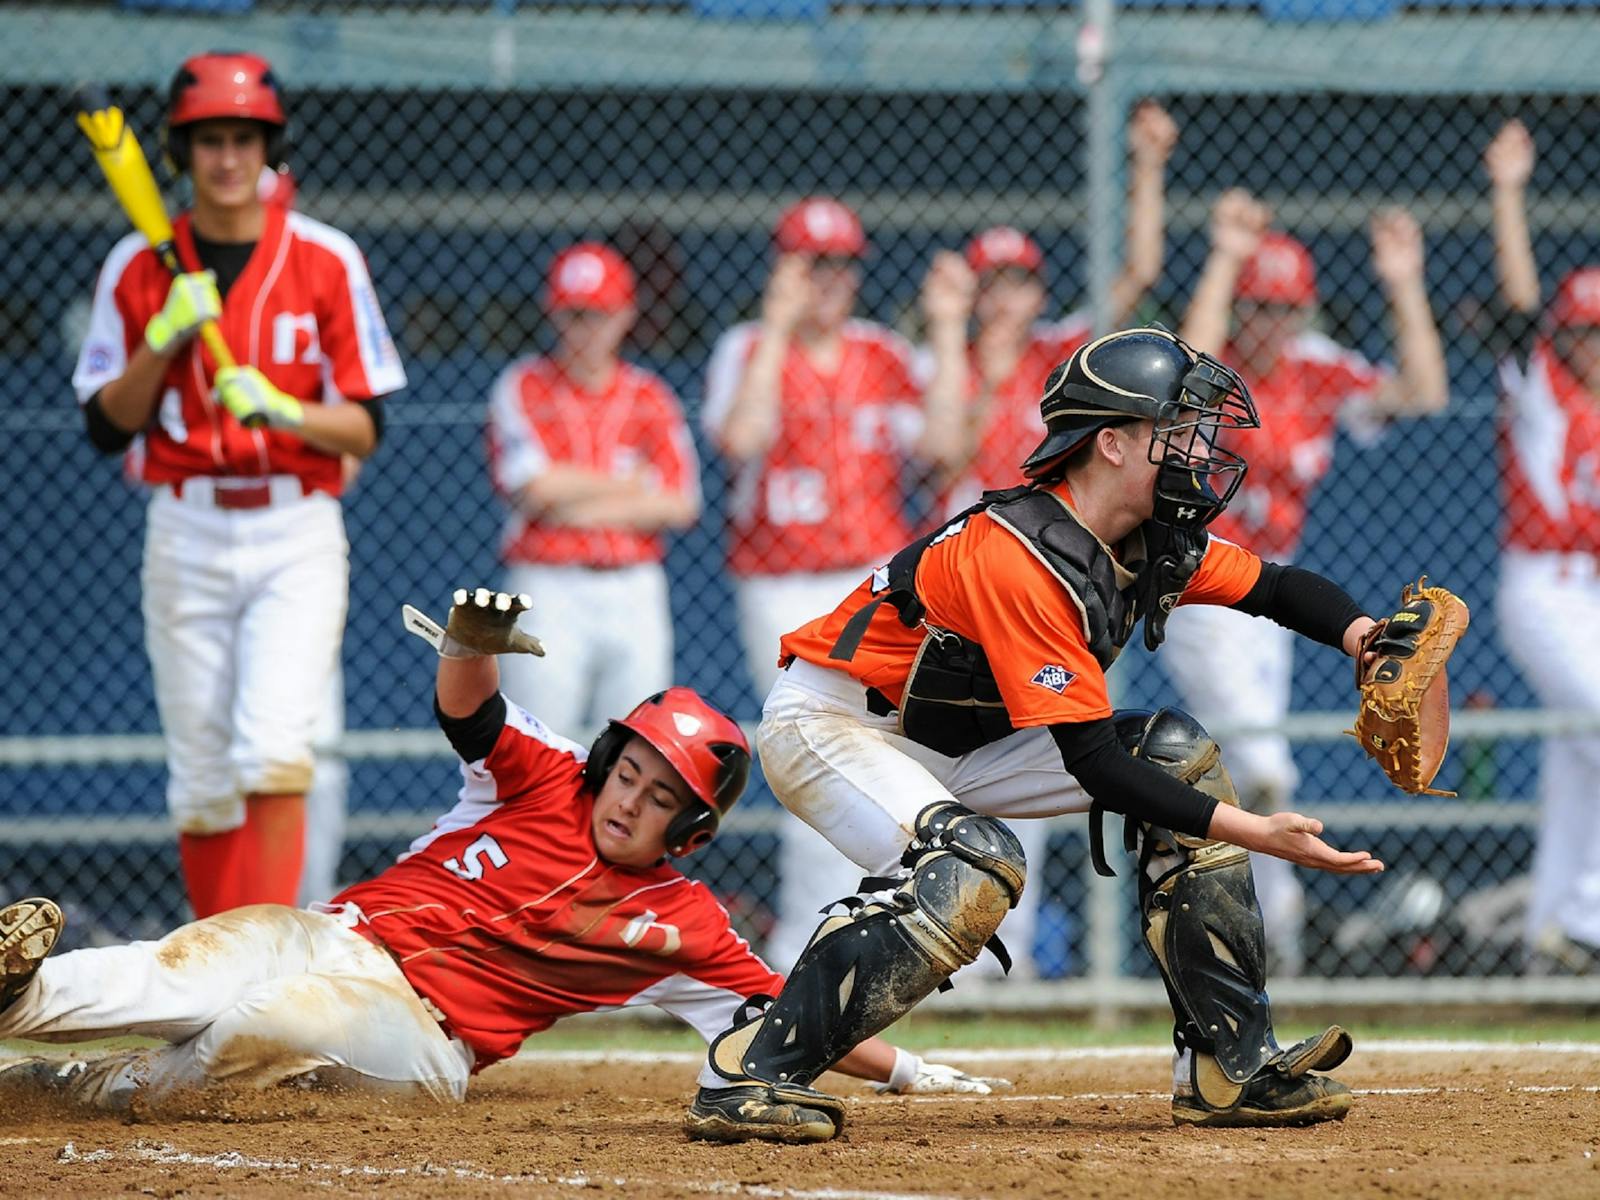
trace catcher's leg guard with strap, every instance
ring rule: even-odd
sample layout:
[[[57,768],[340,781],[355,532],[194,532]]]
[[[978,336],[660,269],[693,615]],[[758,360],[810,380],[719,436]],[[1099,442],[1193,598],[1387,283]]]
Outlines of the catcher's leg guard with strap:
[[[912,873],[895,891],[875,894],[849,912],[828,916],[809,941],[775,1001],[720,1035],[711,1045],[711,1068],[736,1085],[754,1085],[782,1100],[817,1107],[811,1082],[857,1044],[886,1028],[961,967],[975,960],[1022,892],[1026,877],[1025,856],[1016,838],[1001,822],[951,802],[926,807],[917,817],[914,836],[903,860]]]
[[[1175,1015],[1178,1049],[1191,1051],[1191,1081],[1195,1106],[1205,1113],[1225,1113],[1254,1098],[1264,1114],[1276,1100],[1270,1089],[1255,1081],[1268,1071],[1280,1080],[1295,1080],[1310,1071],[1330,1069],[1344,1060],[1352,1050],[1349,1035],[1337,1026],[1284,1050],[1276,1042],[1265,984],[1265,933],[1250,871],[1248,851],[1230,844],[1143,825],[1138,830],[1140,900],[1146,946],[1162,974]],[[1188,715],[1169,707],[1154,714],[1129,714],[1118,719],[1119,731],[1129,750],[1223,802],[1239,804],[1216,742]],[[1256,1120],[1256,1124],[1289,1123],[1294,1118],[1286,1112],[1284,1121]]]

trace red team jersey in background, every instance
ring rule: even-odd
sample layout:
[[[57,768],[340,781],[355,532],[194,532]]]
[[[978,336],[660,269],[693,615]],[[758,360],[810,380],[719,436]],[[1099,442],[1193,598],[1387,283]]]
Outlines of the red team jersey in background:
[[[242,273],[225,294],[219,328],[238,363],[258,367],[277,388],[305,402],[329,404],[372,399],[403,388],[406,379],[375,295],[364,258],[348,236],[303,215],[268,204],[263,232]],[[307,489],[339,494],[343,488],[339,457],[313,448],[292,431],[248,430],[226,413],[212,395],[211,382],[216,366],[198,338],[169,365],[153,420],[128,450],[128,474],[148,484],[178,484],[192,476],[296,474]],[[172,279],[140,234],[119,241],[106,260],[97,285],[89,329],[73,380],[81,403],[122,374],[150,319],[163,307]],[[176,245],[186,270],[199,270],[190,217],[184,213],[175,222]]]
[[[656,1004],[694,1025],[708,1040],[727,1025],[742,998],[759,993],[775,995],[783,983],[731,929],[728,915],[708,889],[665,863],[644,869],[612,865],[598,858],[590,827],[593,795],[582,783],[585,748],[556,735],[516,705],[509,703],[507,721],[487,758],[463,767],[464,784],[457,805],[396,864],[375,878],[344,890],[328,906],[356,905],[367,920],[356,928],[393,952],[412,987],[444,1016],[448,1030],[475,1050],[478,1069],[516,1052],[525,1038],[569,1014],[628,1005]]]
[[[1240,371],[1260,412],[1261,428],[1236,434],[1237,441],[1227,443],[1244,454],[1250,466],[1241,490],[1210,528],[1216,535],[1246,545],[1265,559],[1281,563],[1291,561],[1300,543],[1312,491],[1330,467],[1338,423],[1342,418],[1359,423],[1360,410],[1388,377],[1388,372],[1318,333],[1304,333],[1292,341],[1270,373],[1259,379]],[[1231,345],[1221,356],[1226,363],[1239,361]]]
[[[1584,387],[1556,357],[1542,338],[1523,371],[1513,360],[1501,363],[1500,378],[1506,401],[1499,432],[1506,508],[1505,542],[1511,548],[1536,551],[1600,552],[1600,409]]]
[[[1039,410],[1044,383],[1053,368],[1063,362],[1090,339],[1091,327],[1088,319],[1073,315],[1062,321],[1036,325],[1018,363],[992,396],[974,460],[941,498],[939,512],[948,517],[977,501],[983,491],[1012,486],[1023,482],[1021,464],[1036,449],[1046,432]],[[974,347],[969,350],[969,404],[975,403],[981,389],[979,361]],[[931,375],[931,360],[924,356],[922,375]]]
[[[623,362],[601,392],[583,391],[552,358],[519,359],[503,372],[495,386],[490,405],[489,451],[495,487],[505,496],[513,495],[553,464],[569,465],[623,478],[644,467],[659,488],[698,498],[699,464],[679,403],[666,384],[651,372]],[[504,535],[503,554],[507,562],[616,567],[663,560],[664,540],[657,534],[624,529],[583,529],[546,523],[513,509]]]
[[[763,461],[740,466],[731,486],[729,567],[736,576],[818,572],[863,566],[909,540],[902,479],[906,458],[920,427],[919,391],[912,377],[909,345],[898,335],[867,321],[850,321],[843,331],[844,348],[838,370],[824,376],[793,343],[782,367],[779,435]],[[710,366],[702,423],[713,440],[729,414],[742,371],[757,345],[761,326],[750,322],[727,331],[717,343]]]

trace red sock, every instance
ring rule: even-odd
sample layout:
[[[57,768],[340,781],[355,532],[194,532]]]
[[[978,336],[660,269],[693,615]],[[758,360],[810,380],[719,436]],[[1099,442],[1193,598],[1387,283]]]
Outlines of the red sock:
[[[187,889],[196,917],[203,918],[236,906],[235,897],[246,847],[245,829],[239,829],[213,834],[180,833],[179,838],[180,861]]]
[[[236,905],[272,903],[292,906],[296,900],[304,858],[305,812],[304,796],[296,794],[252,795],[246,797],[247,812]]]

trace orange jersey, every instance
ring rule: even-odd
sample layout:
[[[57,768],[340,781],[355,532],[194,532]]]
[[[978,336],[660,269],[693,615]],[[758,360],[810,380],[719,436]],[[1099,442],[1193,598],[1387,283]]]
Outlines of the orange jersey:
[[[897,335],[868,321],[850,321],[844,329],[842,359],[833,373],[820,373],[800,347],[791,343],[782,371],[778,439],[761,461],[740,465],[731,484],[729,565],[735,575],[814,573],[859,566],[884,555],[910,539],[901,480],[905,459],[920,428],[919,392],[912,379],[909,346]],[[708,436],[716,440],[732,406],[742,373],[756,346],[761,328],[752,322],[730,329],[719,341],[711,360],[703,419]]]
[[[1547,341],[1541,338],[1524,371],[1511,361],[1501,363],[1500,376],[1506,400],[1501,419],[1500,442],[1506,513],[1504,534],[1507,546],[1530,551],[1600,552],[1600,407],[1578,379],[1556,358]]]
[[[262,234],[243,271],[223,299],[220,330],[238,364],[258,367],[277,388],[309,404],[370,400],[405,387],[405,375],[385,323],[361,252],[347,236],[299,213],[268,204]],[[151,484],[174,484],[195,476],[294,474],[306,489],[339,494],[343,486],[339,456],[315,449],[291,431],[245,428],[214,399],[211,386],[216,366],[198,338],[169,364],[152,421],[128,449],[129,475]],[[89,328],[73,379],[81,403],[124,372],[150,318],[162,310],[172,279],[141,235],[130,235],[113,248],[100,273]],[[186,270],[199,270],[188,213],[175,220],[175,243]]]
[[[666,384],[650,371],[622,362],[605,387],[596,393],[583,390],[551,358],[541,357],[515,361],[498,379],[491,399],[488,431],[490,463],[495,485],[503,496],[511,497],[552,465],[574,466],[623,479],[644,472],[655,488],[699,499],[698,461],[679,403]],[[505,529],[502,551],[507,562],[616,567],[663,560],[663,539],[656,533],[620,528],[578,528],[531,517],[514,508]]]
[[[594,796],[583,783],[585,748],[560,737],[514,704],[508,704],[506,724],[486,758],[464,766],[460,802],[395,864],[373,879],[345,889],[328,906],[355,905],[367,921],[358,928],[391,950],[412,987],[442,1013],[450,1031],[474,1048],[479,1068],[515,1052],[526,1037],[573,1013],[644,1003],[659,1004],[692,1023],[709,1039],[728,1020],[739,999],[757,993],[776,994],[783,982],[732,929],[729,916],[707,888],[664,863],[644,868],[616,866],[599,858],[590,827]]]
[[[914,589],[927,610],[925,621],[983,646],[1012,724],[1019,728],[1096,720],[1112,714],[1104,672],[1090,650],[1078,603],[1024,542],[982,512],[934,542],[920,558]],[[850,617],[872,599],[887,577],[881,570],[858,587],[836,610],[783,637],[782,652],[820,666],[843,670],[897,704],[926,630],[906,627],[892,607],[884,604],[874,615],[858,648],[850,661],[833,660],[828,655]],[[1231,604],[1246,595],[1260,575],[1261,559],[1227,540],[1211,539],[1201,565],[1183,595],[1182,603]],[[1063,483],[1054,490],[1071,504],[1070,494]]]
[[[963,474],[949,486],[940,500],[939,511],[948,518],[978,500],[983,491],[1009,487],[1023,482],[1021,464],[1039,444],[1046,432],[1039,409],[1043,385],[1050,372],[1090,339],[1092,328],[1087,319],[1073,314],[1061,322],[1036,324],[1018,363],[989,399],[975,456]],[[975,347],[969,349],[969,405],[977,403],[982,389]],[[925,356],[922,374],[932,372]]]
[[[1356,418],[1388,376],[1387,371],[1340,347],[1321,334],[1307,333],[1295,338],[1273,369],[1260,379],[1241,372],[1261,415],[1261,428],[1233,434],[1227,445],[1243,454],[1250,466],[1241,489],[1211,528],[1221,536],[1247,544],[1271,561],[1287,562],[1293,558],[1301,540],[1311,494],[1331,464],[1337,426],[1341,418]],[[1223,362],[1237,362],[1231,346],[1222,355]]]

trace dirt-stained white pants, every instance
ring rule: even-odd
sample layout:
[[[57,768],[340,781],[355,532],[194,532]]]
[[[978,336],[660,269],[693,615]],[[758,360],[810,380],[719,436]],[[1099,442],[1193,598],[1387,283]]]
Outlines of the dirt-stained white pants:
[[[465,1044],[447,1037],[386,952],[348,927],[354,914],[327,915],[272,904],[239,908],[183,926],[159,941],[79,950],[46,960],[23,994],[0,1015],[0,1037],[67,1043],[125,1034],[166,1039],[171,1045],[98,1057],[67,1085],[71,1097],[98,1107],[121,1110],[138,1093],[156,1102],[175,1091],[215,1083],[262,1088],[314,1074],[317,1083],[458,1101],[465,1093],[473,1058]]]
[[[956,759],[942,755],[895,733],[896,718],[874,716],[867,711],[865,687],[845,673],[797,661],[781,675],[767,699],[756,739],[764,773],[783,804],[824,836],[868,875],[892,874],[910,840],[917,814],[930,804],[955,800],[974,810],[1002,818],[1036,818],[1088,810],[1090,798],[1064,768],[1057,745],[1046,728],[1024,730]]]

